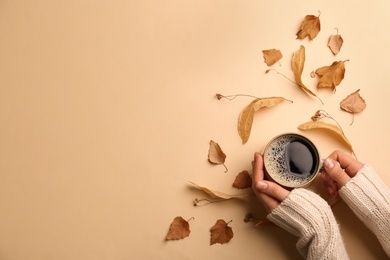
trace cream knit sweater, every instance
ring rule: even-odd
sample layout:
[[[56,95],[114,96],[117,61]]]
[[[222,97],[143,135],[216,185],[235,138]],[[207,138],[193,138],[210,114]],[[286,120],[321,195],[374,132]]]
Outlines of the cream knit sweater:
[[[349,259],[336,221],[329,205],[318,195],[308,190],[301,188],[293,190],[285,200],[268,215],[268,219],[293,234],[299,237],[296,247],[305,259]],[[371,166],[365,165],[350,181],[339,190],[340,195],[353,211],[377,237],[388,256],[390,256],[390,191],[377,175]]]

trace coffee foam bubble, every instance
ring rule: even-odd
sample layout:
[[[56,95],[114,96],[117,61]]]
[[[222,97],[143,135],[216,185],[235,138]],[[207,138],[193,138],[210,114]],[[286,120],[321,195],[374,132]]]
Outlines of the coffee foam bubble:
[[[313,176],[313,174],[304,177],[295,175],[289,171],[286,159],[285,160],[286,146],[291,142],[300,139],[299,137],[292,135],[283,135],[273,140],[267,147],[264,153],[264,161],[267,171],[272,177],[275,181],[282,185],[289,186],[301,186],[308,182]]]

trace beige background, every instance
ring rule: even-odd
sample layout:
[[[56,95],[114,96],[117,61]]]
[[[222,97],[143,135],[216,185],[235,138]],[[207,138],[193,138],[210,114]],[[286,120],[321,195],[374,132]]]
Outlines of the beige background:
[[[324,109],[338,120],[353,145],[359,159],[373,165],[386,183],[390,185],[388,170],[389,126],[388,101],[390,97],[388,67],[390,58],[389,17],[390,1],[279,1],[191,0],[101,1],[89,0],[48,1],[1,0],[0,8],[0,259],[239,259],[301,259],[295,248],[296,238],[278,228],[254,229],[253,224],[242,221],[247,211],[264,218],[265,212],[255,199],[219,203],[196,208],[192,206],[193,199],[205,195],[190,188],[188,180],[228,193],[238,193],[231,185],[237,172],[250,169],[254,151],[261,151],[269,139],[278,134],[289,131],[298,132],[297,125],[309,120],[316,110]],[[351,259],[382,259],[386,257],[376,239],[341,201],[333,207]],[[293,104],[285,103],[257,113],[249,142],[243,146],[236,130],[237,118],[242,108],[253,99],[242,97],[231,101],[215,99],[215,93],[230,94],[243,93],[260,97],[281,96],[294,100]],[[275,48],[283,52],[284,58],[273,67],[292,79],[290,64],[292,54],[302,43],[306,48],[306,63],[302,81],[322,98],[325,104],[304,94],[292,83],[275,73],[266,74],[261,50]],[[315,89],[318,79],[309,77],[311,71],[334,61],[347,59],[346,76],[336,92]],[[349,127],[352,117],[339,109],[339,101],[359,88],[367,103],[367,110],[355,116],[355,123]],[[321,32],[314,41],[294,39],[304,15],[319,13],[322,24]],[[209,246],[209,228],[220,218],[230,221],[235,235],[228,244]],[[189,220],[192,216],[190,237],[179,241],[164,242],[170,223],[178,214]],[[303,132],[317,144],[323,158],[335,149],[347,150],[336,139],[321,132]],[[207,161],[208,142],[211,138],[219,143],[227,155],[228,174],[221,166],[210,165]],[[334,57],[326,46],[329,35],[336,33],[335,26],[346,42],[338,56]]]

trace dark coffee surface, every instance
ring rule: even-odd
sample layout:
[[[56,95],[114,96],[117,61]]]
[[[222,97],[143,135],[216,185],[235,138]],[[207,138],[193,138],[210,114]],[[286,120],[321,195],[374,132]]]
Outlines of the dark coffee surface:
[[[271,141],[271,142],[267,147],[264,153],[264,160],[266,169],[269,175],[277,182],[285,186],[300,186],[311,180],[311,179],[318,170],[319,156],[317,151],[313,144],[308,139],[296,134],[286,134],[278,137]]]

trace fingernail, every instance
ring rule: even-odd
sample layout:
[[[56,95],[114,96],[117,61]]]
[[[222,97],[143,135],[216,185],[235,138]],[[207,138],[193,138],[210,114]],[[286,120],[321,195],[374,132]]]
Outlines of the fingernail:
[[[266,182],[260,181],[256,183],[256,189],[261,190],[259,191],[263,191],[267,189],[268,185]]]
[[[330,158],[326,158],[324,162],[324,164],[326,168],[330,169],[334,167],[334,163],[333,162]]]

